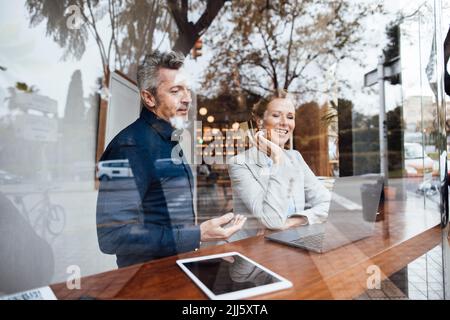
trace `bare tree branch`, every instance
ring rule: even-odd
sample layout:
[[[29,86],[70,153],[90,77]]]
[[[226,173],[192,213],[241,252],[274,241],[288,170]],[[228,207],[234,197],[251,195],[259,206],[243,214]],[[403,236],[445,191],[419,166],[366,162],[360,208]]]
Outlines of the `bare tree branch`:
[[[272,69],[272,75],[273,73],[272,79],[275,91],[277,88],[278,90],[278,79],[277,74],[276,67],[269,48],[266,40],[262,31],[260,27],[258,26],[259,32],[260,30],[260,35],[263,41],[265,50],[268,56],[269,62]]]
[[[107,58],[103,43],[99,34],[96,27],[95,18],[92,9],[90,0],[87,0],[90,16],[92,18],[92,22],[89,18],[84,12],[84,10],[80,10],[81,13],[84,19],[88,24],[90,26],[89,30],[94,37],[100,52],[100,54],[104,76],[105,79],[110,76],[109,75],[109,68],[106,67],[108,64]],[[84,7],[82,1],[80,4],[80,8]]]
[[[115,38],[115,32],[114,13],[114,8],[112,7],[113,5],[111,2],[111,0],[108,0],[108,12],[110,20],[111,26],[111,35],[108,47],[107,60],[110,61],[110,55],[112,47],[113,42]],[[117,45],[116,47],[116,52],[117,50]]]
[[[187,24],[187,17],[183,17],[182,13],[179,8],[178,5],[178,1],[176,0],[167,0],[167,3],[170,11],[179,30],[183,30],[185,27],[186,22]]]
[[[291,24],[290,34],[289,39],[288,50],[286,59],[285,74],[285,80],[284,89],[287,90],[289,86],[289,83],[293,80],[288,81],[289,77],[290,67],[290,63],[291,53],[293,41],[293,34],[295,23],[296,17],[297,17],[295,13],[294,12]]]

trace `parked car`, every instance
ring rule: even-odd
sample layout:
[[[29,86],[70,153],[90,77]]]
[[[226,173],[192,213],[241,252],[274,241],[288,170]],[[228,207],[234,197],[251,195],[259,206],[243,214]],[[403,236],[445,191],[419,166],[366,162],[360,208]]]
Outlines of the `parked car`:
[[[405,165],[406,173],[407,177],[423,177],[423,176],[431,178],[435,168],[434,161],[427,155],[424,152],[422,145],[418,143],[405,143]]]
[[[127,159],[120,160],[113,160],[101,161],[97,164],[97,168],[96,177],[101,180],[104,181],[115,179],[124,178],[129,178],[133,177],[133,174]]]

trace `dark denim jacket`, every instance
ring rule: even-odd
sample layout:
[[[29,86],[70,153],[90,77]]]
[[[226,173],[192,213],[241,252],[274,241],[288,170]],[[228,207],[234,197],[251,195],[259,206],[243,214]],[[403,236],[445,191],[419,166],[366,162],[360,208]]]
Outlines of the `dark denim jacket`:
[[[122,267],[184,252],[191,251],[199,246],[200,238],[200,229],[195,224],[193,201],[193,183],[192,172],[186,163],[176,137],[177,133],[168,122],[158,118],[150,111],[143,107],[139,119],[123,130],[111,141],[100,160],[128,159],[134,178],[101,181],[97,202],[97,234],[101,251],[108,254],[116,254],[118,267]]]

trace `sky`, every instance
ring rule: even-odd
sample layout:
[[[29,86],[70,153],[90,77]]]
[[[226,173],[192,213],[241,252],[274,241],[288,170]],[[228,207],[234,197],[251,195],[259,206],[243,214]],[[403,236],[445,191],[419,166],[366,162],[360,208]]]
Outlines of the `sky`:
[[[87,45],[87,49],[83,57],[80,61],[73,60],[61,61],[63,51],[51,38],[45,37],[45,24],[43,23],[34,28],[30,28],[27,13],[22,1],[14,1],[0,0],[0,64],[8,69],[0,74],[0,90],[4,90],[18,81],[25,82],[29,85],[35,85],[42,94],[57,100],[59,113],[61,116],[65,106],[68,86],[73,72],[78,69],[82,69],[82,75],[85,98],[89,95],[95,85],[95,80],[102,72],[100,60],[95,43],[91,40]],[[2,95],[0,91],[0,100]]]
[[[91,36],[88,43],[86,51],[79,61],[71,59],[65,61],[61,60],[63,50],[50,38],[45,36],[45,23],[41,23],[36,27],[30,29],[28,15],[24,6],[24,0],[14,1],[0,0],[0,65],[7,67],[7,71],[0,71],[0,115],[4,113],[6,105],[4,99],[7,95],[7,88],[13,85],[18,81],[37,86],[42,94],[57,100],[59,117],[63,115],[66,102],[68,86],[73,72],[79,68],[82,73],[83,86],[85,98],[94,91],[97,78],[102,75],[102,70],[97,46]],[[368,67],[364,70],[351,65],[343,64],[338,66],[338,77],[344,77],[349,80],[355,88],[361,87],[361,91],[354,92],[354,100],[359,101],[358,108],[363,112],[369,114],[377,113],[378,99],[375,94],[370,100],[362,91],[361,83],[362,83],[361,75],[376,67],[379,52],[374,50],[366,52],[365,60]],[[208,48],[204,47],[205,54],[196,61],[188,58],[185,66],[192,78],[197,80],[193,88],[198,88],[199,76],[206,67],[211,56],[208,52]],[[385,1],[385,7],[392,12],[402,9],[410,12],[424,1],[412,0],[398,0],[394,1]],[[384,35],[384,28],[379,28],[381,21],[369,21],[365,36],[383,41]],[[387,106],[395,106],[402,94],[398,89],[387,88]],[[403,65],[416,65],[418,59],[408,53],[404,58]],[[404,89],[409,95],[420,94],[420,88],[407,87],[409,83],[404,83]],[[108,28],[106,22],[99,26],[101,32],[107,32]],[[421,49],[425,56],[430,49],[425,47]],[[371,25],[376,26],[375,31],[371,29]],[[190,17],[194,20],[198,17]]]

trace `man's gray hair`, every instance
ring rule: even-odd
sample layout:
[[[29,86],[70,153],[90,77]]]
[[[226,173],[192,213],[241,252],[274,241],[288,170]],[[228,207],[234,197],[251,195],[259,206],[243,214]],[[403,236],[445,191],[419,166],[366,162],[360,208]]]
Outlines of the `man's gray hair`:
[[[137,82],[139,90],[147,90],[155,96],[156,96],[156,92],[159,85],[159,68],[165,68],[178,70],[183,66],[185,57],[181,52],[172,51],[166,52],[161,52],[157,50],[152,53],[145,55],[144,59],[137,69]]]

